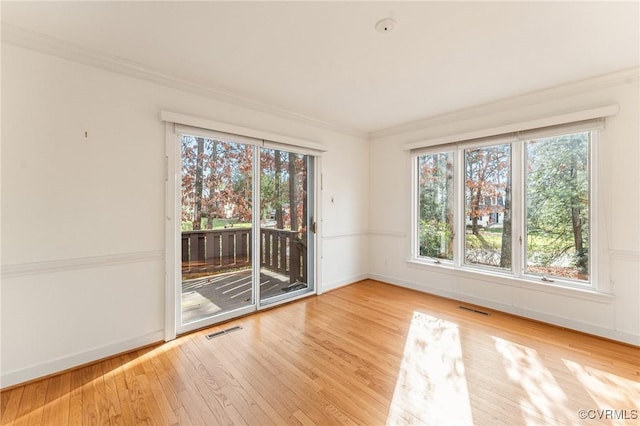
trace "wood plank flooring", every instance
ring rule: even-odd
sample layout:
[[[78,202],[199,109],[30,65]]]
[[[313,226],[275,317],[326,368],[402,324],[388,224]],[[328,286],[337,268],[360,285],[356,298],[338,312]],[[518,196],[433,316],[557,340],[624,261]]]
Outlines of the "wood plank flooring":
[[[312,297],[178,338],[172,342],[132,352],[0,393],[2,425],[245,425],[289,424],[294,425],[373,425],[418,424],[423,425],[616,424],[640,424],[640,349],[485,309],[489,316],[459,309],[460,303],[368,280],[316,297]],[[238,325],[243,328],[208,341],[204,335]]]

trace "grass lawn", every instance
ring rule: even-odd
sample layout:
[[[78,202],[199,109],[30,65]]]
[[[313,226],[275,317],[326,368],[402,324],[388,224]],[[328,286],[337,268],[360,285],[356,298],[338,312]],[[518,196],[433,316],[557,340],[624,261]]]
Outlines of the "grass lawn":
[[[218,229],[224,229],[232,225],[233,228],[251,228],[252,224],[249,222],[240,222],[236,219],[227,219],[216,218],[212,219],[213,223],[211,229],[217,230]],[[183,221],[181,225],[181,231],[189,231],[193,230],[193,226],[192,222],[188,221]],[[208,218],[203,218],[201,224],[201,229],[207,229]]]

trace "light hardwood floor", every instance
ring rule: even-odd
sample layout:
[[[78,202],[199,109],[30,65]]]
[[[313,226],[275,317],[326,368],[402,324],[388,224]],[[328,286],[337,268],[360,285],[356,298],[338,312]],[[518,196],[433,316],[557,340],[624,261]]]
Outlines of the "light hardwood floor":
[[[528,424],[640,424],[640,349],[485,309],[489,316],[460,309],[461,303],[368,280],[178,338],[174,341],[126,354],[1,393],[2,424],[66,425],[151,424],[239,425],[286,424],[316,425],[447,424],[507,425]],[[243,328],[208,341],[204,334],[238,325]]]

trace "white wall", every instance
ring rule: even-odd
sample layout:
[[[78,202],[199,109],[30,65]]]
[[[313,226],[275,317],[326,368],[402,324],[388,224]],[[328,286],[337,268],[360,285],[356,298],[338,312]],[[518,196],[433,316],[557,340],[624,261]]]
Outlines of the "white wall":
[[[381,280],[502,310],[634,344],[640,345],[640,215],[640,158],[638,69],[635,69],[489,104],[378,133],[371,141],[371,190],[370,225],[372,229],[370,245],[370,276]],[[410,155],[401,148],[406,143],[480,130],[617,103],[620,108],[618,115],[610,118],[598,142],[599,192],[596,200],[599,216],[597,224],[598,240],[598,287],[611,295],[594,295],[530,284],[515,285],[487,276],[448,272],[436,266],[417,266],[406,261],[410,256]]]
[[[323,244],[322,253],[326,267],[323,270],[323,291],[335,288],[367,278],[369,269],[368,258],[368,232],[369,163],[368,148],[364,151],[357,145],[344,145],[341,150],[323,156],[323,186],[324,186],[322,207],[323,219],[322,226]],[[325,161],[330,161],[335,165],[329,170],[324,166]],[[362,203],[364,193],[367,203]]]
[[[164,125],[158,117],[162,109],[324,143],[328,150],[321,160],[325,186],[321,194],[322,233],[328,236],[321,249],[325,256],[320,265],[324,291],[366,276],[368,268],[367,245],[368,214],[368,147],[364,139],[293,120],[247,109],[3,43],[2,48],[2,229],[1,370],[3,387],[163,339],[164,318]]]

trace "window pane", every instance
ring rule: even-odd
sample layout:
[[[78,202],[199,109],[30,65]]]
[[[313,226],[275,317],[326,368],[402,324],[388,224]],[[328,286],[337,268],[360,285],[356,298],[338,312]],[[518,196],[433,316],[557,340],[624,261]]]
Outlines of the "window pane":
[[[589,277],[588,265],[589,233],[589,151],[590,132],[579,133],[530,141],[526,143],[526,233],[527,237],[526,258],[526,272],[528,273],[587,281]]]
[[[418,204],[419,230],[419,256],[453,260],[453,239],[454,235],[453,228],[453,152],[426,155],[418,157],[418,192],[419,200]]]
[[[493,266],[507,269],[511,269],[511,148],[509,144],[504,144],[481,148],[465,150],[465,220],[466,224],[465,241],[465,264]]]
[[[182,171],[182,231],[221,229],[232,227],[250,227],[252,220],[252,202],[251,198],[252,182],[252,146],[226,141],[183,135],[181,139]]]
[[[185,325],[251,305],[254,301],[251,273],[252,267],[252,194],[253,146],[223,140],[181,135],[182,185],[181,255],[182,259],[181,324]]]

